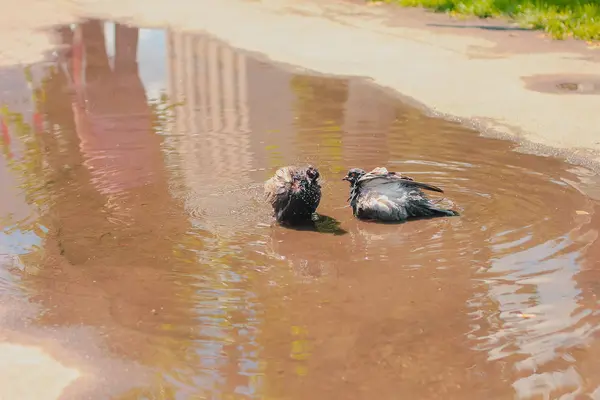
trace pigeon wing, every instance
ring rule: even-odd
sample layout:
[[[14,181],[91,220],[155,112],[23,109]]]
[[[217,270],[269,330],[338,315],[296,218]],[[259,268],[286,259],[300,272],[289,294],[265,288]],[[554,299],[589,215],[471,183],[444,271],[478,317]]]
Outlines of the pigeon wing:
[[[436,186],[404,178],[397,175],[382,175],[367,173],[357,182],[363,190],[375,190],[385,192],[393,192],[405,189],[416,188],[443,193],[442,189]]]
[[[275,207],[277,203],[282,202],[287,203],[290,191],[293,181],[292,167],[282,167],[277,170],[273,177],[266,181],[264,187],[265,198]]]

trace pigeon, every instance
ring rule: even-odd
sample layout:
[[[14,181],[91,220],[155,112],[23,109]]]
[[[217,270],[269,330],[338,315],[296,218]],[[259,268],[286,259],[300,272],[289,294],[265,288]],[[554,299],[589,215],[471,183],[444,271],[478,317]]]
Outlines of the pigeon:
[[[350,169],[343,179],[349,182],[351,186],[349,199],[355,218],[391,222],[402,222],[412,218],[438,217],[445,216],[459,216],[458,212],[440,207],[430,200],[421,189],[443,193],[442,189],[432,185],[415,181],[410,177],[394,172],[389,172],[385,167],[378,167],[368,173],[361,169],[357,168]]]
[[[315,213],[321,199],[320,175],[318,170],[312,166],[308,165],[303,167],[289,166],[279,168],[271,178],[265,182],[264,188],[266,200],[271,204],[277,222],[285,224],[294,224],[312,221],[318,217]]]

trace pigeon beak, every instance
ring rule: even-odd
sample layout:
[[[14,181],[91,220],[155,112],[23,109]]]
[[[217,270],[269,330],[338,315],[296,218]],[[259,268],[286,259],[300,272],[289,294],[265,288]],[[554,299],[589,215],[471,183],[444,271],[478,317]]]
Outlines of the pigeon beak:
[[[346,176],[341,179],[344,181],[349,181],[349,177],[347,176]]]

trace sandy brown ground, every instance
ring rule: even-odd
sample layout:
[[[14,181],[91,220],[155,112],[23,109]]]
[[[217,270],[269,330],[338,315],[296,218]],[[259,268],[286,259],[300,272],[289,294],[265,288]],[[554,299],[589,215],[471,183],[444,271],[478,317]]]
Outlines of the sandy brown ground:
[[[282,0],[245,1],[241,0],[172,0],[168,2],[153,0],[59,1],[22,0],[18,8],[6,0],[0,0],[0,66],[38,61],[52,46],[53,40],[42,28],[75,20],[79,16],[95,15],[152,26],[171,26],[179,29],[206,30],[238,47],[263,53],[272,59],[326,73],[366,76],[441,113],[476,121],[481,128],[490,128],[539,144],[574,151],[596,160],[600,159],[600,95],[584,92],[590,88],[600,93],[598,51],[576,42],[553,42],[534,33],[508,29],[506,24],[496,25],[504,29],[494,29],[496,22],[455,22],[444,16],[426,14],[418,10],[401,10],[383,6],[368,6],[344,1]],[[78,378],[79,372],[61,365],[42,349],[4,342],[0,344],[0,399],[56,399],[62,390]],[[554,83],[578,81],[588,82],[581,93],[554,93]],[[550,89],[550,93],[531,89]]]

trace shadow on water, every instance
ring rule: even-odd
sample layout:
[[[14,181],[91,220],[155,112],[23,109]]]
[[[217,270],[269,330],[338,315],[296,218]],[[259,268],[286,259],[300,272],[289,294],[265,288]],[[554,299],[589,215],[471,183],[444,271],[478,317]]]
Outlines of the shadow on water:
[[[2,340],[41,344],[57,359],[86,373],[62,393],[67,398],[83,398],[92,393],[103,398],[193,398],[396,399],[398,394],[417,399],[546,398],[597,396],[600,385],[598,370],[600,311],[598,306],[599,204],[583,193],[593,174],[555,159],[513,152],[511,143],[483,138],[458,125],[426,116],[361,80],[296,74],[237,51],[209,36],[166,30],[144,29],[94,20],[56,29],[68,49],[59,59],[31,67],[0,70],[2,93],[0,183],[4,197],[0,209],[0,315]],[[459,218],[436,218],[397,225],[369,224],[356,220],[347,204],[348,186],[336,178],[353,166],[386,166],[442,188],[461,209]],[[319,213],[323,217],[307,230],[274,227],[269,207],[262,201],[261,185],[280,166],[303,162],[316,164],[325,180]]]
[[[321,233],[337,235],[343,235],[349,232],[340,227],[342,226],[340,222],[334,218],[324,215],[319,215],[312,220],[301,223],[297,223],[292,225],[282,225],[288,229],[302,231],[311,231]]]

